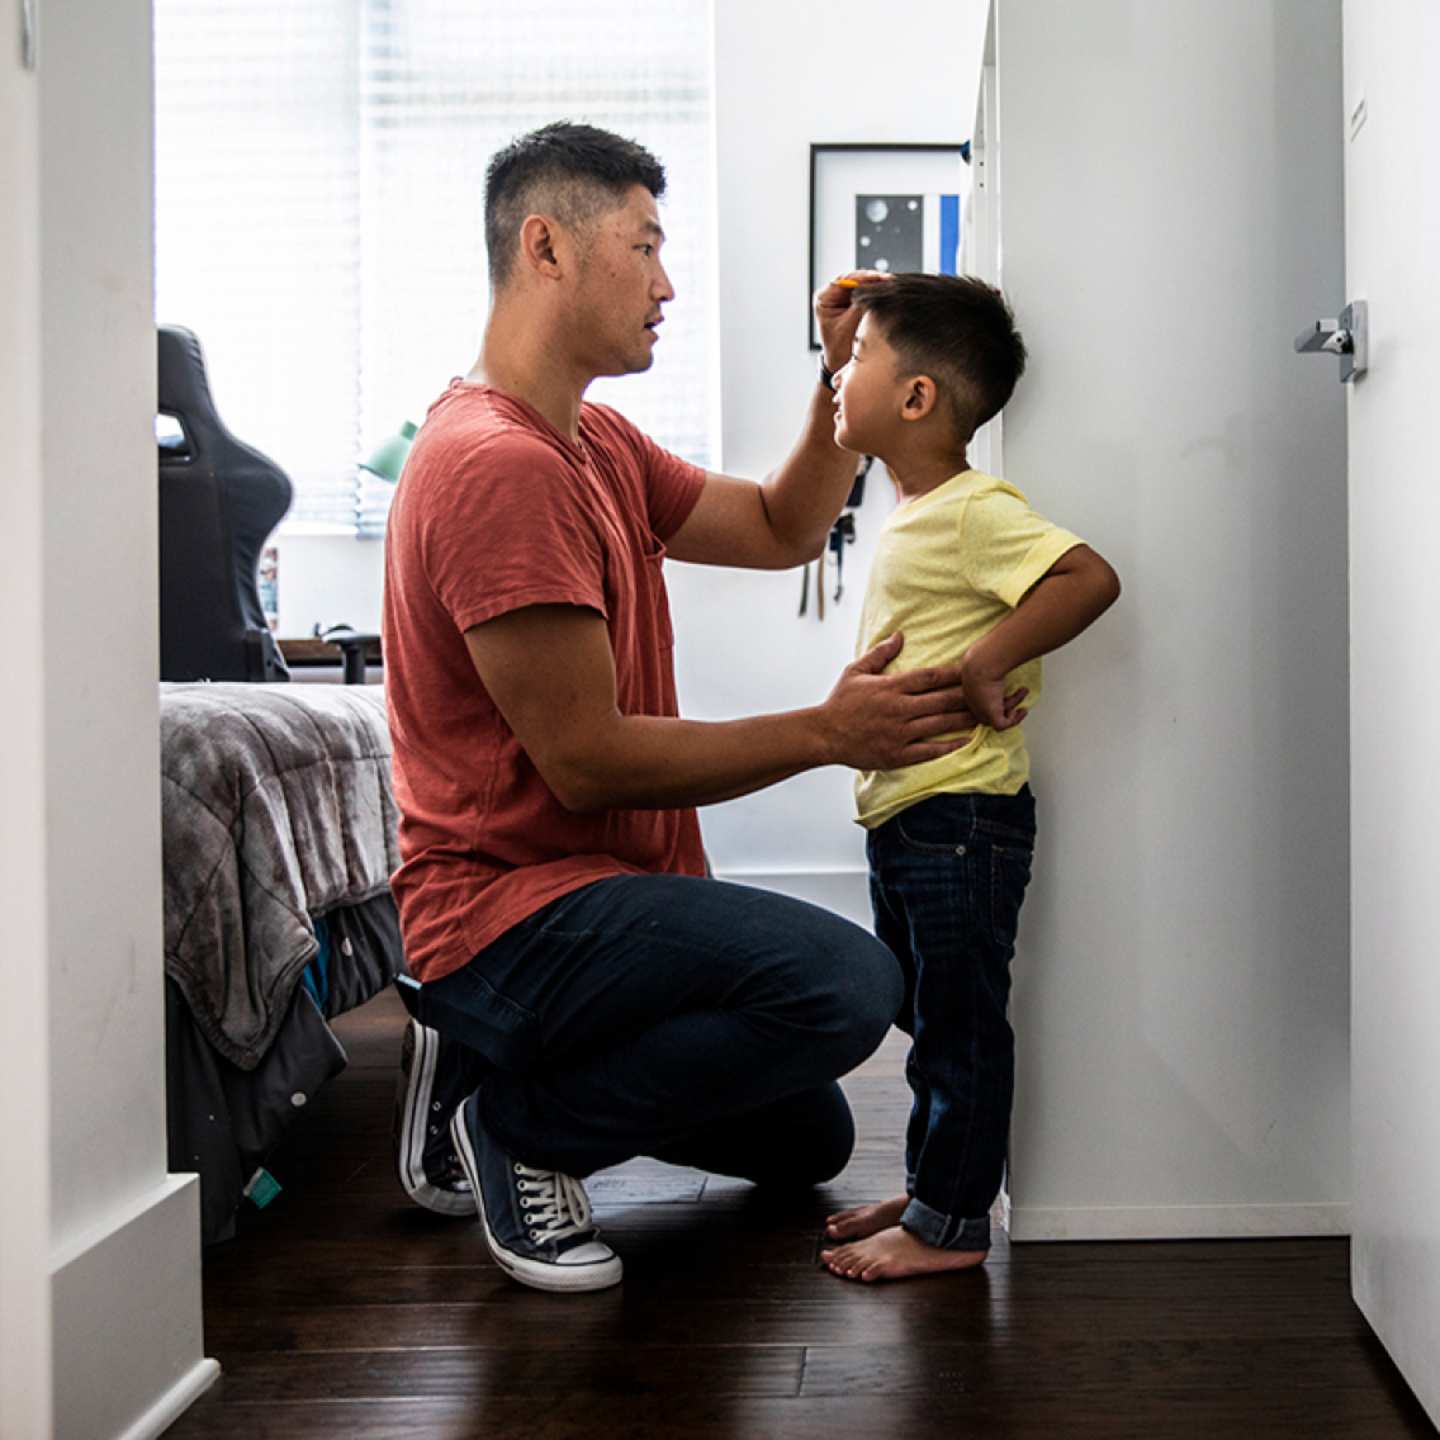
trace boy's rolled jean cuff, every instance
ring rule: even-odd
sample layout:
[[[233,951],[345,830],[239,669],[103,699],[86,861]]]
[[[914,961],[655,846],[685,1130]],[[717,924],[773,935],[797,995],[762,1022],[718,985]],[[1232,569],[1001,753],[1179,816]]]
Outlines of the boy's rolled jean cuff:
[[[901,1216],[900,1226],[931,1247],[960,1250],[989,1250],[991,1242],[989,1215],[974,1219],[951,1219],[912,1197]]]

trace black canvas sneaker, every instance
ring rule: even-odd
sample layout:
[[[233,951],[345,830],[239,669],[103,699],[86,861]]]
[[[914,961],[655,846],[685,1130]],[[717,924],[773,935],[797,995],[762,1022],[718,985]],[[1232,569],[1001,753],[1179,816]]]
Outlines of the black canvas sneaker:
[[[536,1169],[510,1158],[484,1131],[478,1116],[478,1095],[471,1095],[455,1113],[450,1126],[455,1147],[479,1202],[478,1211],[486,1241],[497,1263],[516,1281],[536,1289],[571,1293],[607,1288],[622,1281],[622,1260],[599,1238],[583,1183],[559,1172]]]
[[[449,1121],[463,1100],[480,1084],[483,1062],[463,1045],[442,1038],[438,1032],[411,1018],[403,1035],[394,1117],[394,1147],[397,1169],[402,1186],[414,1202],[436,1213],[457,1216],[474,1215],[476,1208],[473,1190],[451,1140]]]

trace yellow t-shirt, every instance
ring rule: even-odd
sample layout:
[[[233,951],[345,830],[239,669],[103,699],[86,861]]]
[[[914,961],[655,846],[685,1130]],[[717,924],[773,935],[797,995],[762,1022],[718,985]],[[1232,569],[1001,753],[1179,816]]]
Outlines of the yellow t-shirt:
[[[959,662],[969,647],[1000,622],[1066,552],[1084,542],[1035,513],[1019,490],[998,478],[967,469],[922,496],[901,502],[881,527],[861,615],[857,655],[898,630],[905,634],[903,649],[889,669],[894,672]],[[936,793],[1016,794],[1026,783],[1030,769],[1023,724],[1000,733],[981,725],[966,745],[946,756],[900,770],[860,772],[855,780],[858,823],[872,829],[918,801]],[[1007,688],[1028,687],[1027,709],[1032,711],[1041,691],[1041,663],[1036,658],[1010,673]]]

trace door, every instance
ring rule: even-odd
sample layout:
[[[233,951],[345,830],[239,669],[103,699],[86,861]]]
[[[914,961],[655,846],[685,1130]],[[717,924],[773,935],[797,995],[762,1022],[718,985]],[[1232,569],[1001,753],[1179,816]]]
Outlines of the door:
[[[1431,0],[1344,0],[1347,296],[1369,302],[1370,368],[1349,387],[1352,956],[1353,1291],[1356,1301],[1433,1418],[1440,1420],[1440,927],[1435,907],[1440,888],[1440,521],[1440,135],[1440,7]]]

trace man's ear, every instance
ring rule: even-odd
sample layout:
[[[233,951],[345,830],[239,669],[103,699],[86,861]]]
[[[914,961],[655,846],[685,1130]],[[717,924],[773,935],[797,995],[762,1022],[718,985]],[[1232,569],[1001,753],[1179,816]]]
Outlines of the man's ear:
[[[564,244],[559,238],[556,224],[550,217],[532,213],[523,221],[520,233],[520,258],[530,269],[545,278],[559,278]]]
[[[922,374],[911,377],[908,381],[902,407],[901,418],[906,421],[918,421],[924,419],[933,412],[938,401],[938,389],[934,381],[928,376]]]

